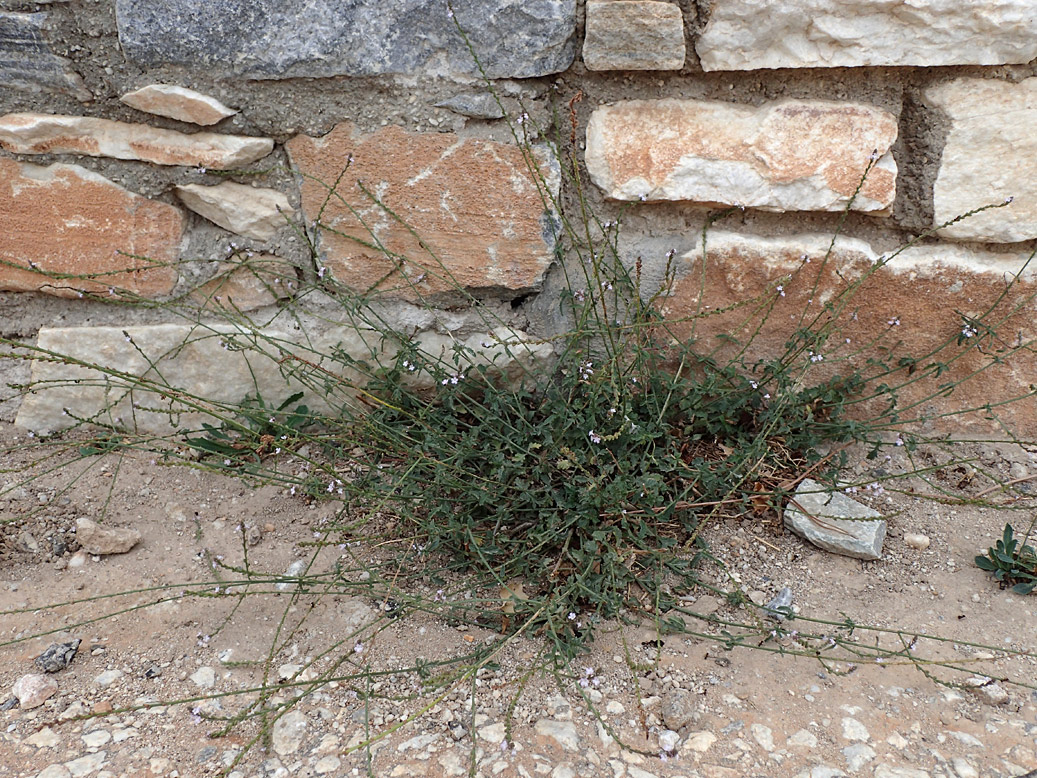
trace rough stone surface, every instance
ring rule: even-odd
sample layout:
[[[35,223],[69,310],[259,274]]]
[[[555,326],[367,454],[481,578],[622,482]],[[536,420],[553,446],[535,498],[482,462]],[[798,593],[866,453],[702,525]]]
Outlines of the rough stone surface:
[[[707,730],[689,733],[684,744],[685,748],[700,753],[704,753],[708,751],[717,740],[717,736]]]
[[[280,355],[245,350],[255,336],[229,325],[207,325],[201,328],[175,324],[118,327],[41,328],[36,344],[41,348],[70,357],[81,364],[67,364],[61,361],[34,361],[31,378],[33,386],[19,408],[15,423],[40,433],[68,428],[79,419],[94,419],[130,429],[166,434],[175,429],[197,428],[209,418],[178,403],[175,398],[181,391],[219,403],[241,402],[247,394],[259,392],[267,404],[275,407],[303,386],[285,380]],[[552,345],[531,340],[522,332],[501,328],[488,333],[474,334],[463,342],[470,350],[458,366],[461,372],[475,365],[486,365],[488,375],[515,382],[537,372],[540,361],[550,359]],[[263,335],[287,352],[295,338],[306,337],[303,357],[314,362],[314,355],[341,352],[361,361],[380,354],[385,361],[393,356],[379,336],[350,326],[304,320],[305,336],[268,328]],[[341,377],[342,395],[327,398],[332,403],[350,402],[353,387],[364,383],[362,374],[328,358],[319,366]],[[431,331],[415,335],[417,347],[431,357],[452,357],[455,339]],[[315,412],[330,410],[321,397],[307,392],[305,403]],[[416,388],[431,387],[435,379],[420,370],[410,377]],[[123,379],[83,365],[107,367],[138,378]],[[172,395],[163,391],[170,386],[176,390]]]
[[[924,550],[928,548],[930,544],[930,538],[926,535],[918,533],[905,533],[903,537],[905,544],[910,547],[919,550]]]
[[[617,70],[679,70],[683,67],[686,55],[682,12],[677,4],[652,0],[591,0],[586,6],[586,32],[583,50],[583,59],[587,68],[594,71]]]
[[[926,356],[946,345],[935,359],[954,360],[940,376],[921,378],[904,367],[882,380],[904,385],[897,393],[903,419],[958,433],[964,428],[989,431],[991,426],[984,411],[960,414],[950,421],[937,415],[995,404],[997,414],[1007,423],[1027,428],[1037,423],[1037,410],[1031,402],[996,405],[1027,393],[1037,370],[1037,358],[1026,352],[1019,352],[1000,363],[976,348],[974,339],[957,337],[967,328],[962,316],[977,317],[989,310],[986,320],[999,323],[999,329],[1024,343],[1036,337],[1033,295],[1037,292],[1037,269],[1029,266],[1003,300],[1005,280],[1024,270],[1030,252],[991,252],[944,244],[911,247],[899,253],[864,280],[833,326],[841,337],[828,340],[812,363],[804,353],[804,380],[811,382],[847,372],[851,365],[869,372],[866,360],[889,358],[881,349],[895,345],[896,359],[916,357],[924,367],[935,360]],[[705,262],[700,248],[678,255],[672,264],[676,276],[659,302],[661,312],[671,320],[669,328],[680,340],[694,335],[705,348],[717,348],[718,359],[733,353],[734,345],[723,337],[743,341],[753,336],[746,352],[747,364],[785,352],[785,344],[797,329],[801,311],[815,312],[873,269],[881,256],[862,240],[838,238],[828,261],[824,259],[832,242],[831,235],[792,235],[768,238],[713,229],[708,235]],[[621,248],[627,262],[643,256],[643,293],[647,296],[659,287],[666,263],[665,251],[644,251],[634,242]],[[753,335],[756,321],[741,308],[690,321],[696,311],[720,310],[755,297],[775,302],[765,326]],[[977,371],[982,372],[945,395],[938,387],[948,382],[958,382]],[[878,415],[887,406],[884,400],[859,411]],[[862,344],[876,344],[856,354]]]
[[[76,524],[76,540],[84,550],[91,554],[100,555],[120,554],[130,551],[142,538],[141,533],[137,530],[130,528],[104,527],[87,518],[78,518]]]
[[[985,65],[1028,62],[1037,55],[1037,20],[1031,0],[984,0],[980,2],[959,2],[955,0],[912,0],[908,2],[879,2],[863,0],[715,0],[711,16],[696,45],[704,71],[776,68],[817,68],[821,67]]]
[[[494,95],[489,92],[481,92],[477,93],[462,93],[436,103],[436,107],[446,108],[462,115],[472,118],[492,120],[502,118],[505,114]]]
[[[28,674],[20,677],[12,687],[12,693],[18,700],[20,709],[28,709],[39,707],[58,691],[58,683],[48,676],[39,674]]]
[[[817,546],[831,552],[866,560],[880,559],[887,526],[880,513],[838,492],[825,491],[825,487],[810,479],[804,479],[784,509],[784,524],[786,528]],[[850,737],[846,732],[846,722],[853,719],[843,719],[844,737]]]
[[[190,679],[197,687],[205,689],[212,688],[215,684],[215,672],[213,668],[208,666],[204,666],[199,668],[191,674]]]
[[[56,673],[68,666],[76,654],[82,639],[77,638],[67,642],[51,644],[47,649],[34,660],[34,664],[40,669],[47,673]]]
[[[893,766],[881,762],[874,770],[873,778],[931,778],[930,772],[920,769],[907,767]]]
[[[228,0],[215,4],[186,0],[116,0],[116,10],[121,44],[129,59],[145,65],[178,64],[193,67],[218,66],[252,78],[363,76],[394,74],[437,76],[479,76],[477,67],[444,2],[427,0],[387,3],[382,0],[313,0],[299,4],[270,0]],[[472,43],[486,73],[492,78],[527,78],[560,72],[570,67],[575,51],[576,0],[455,0],[456,21]]]
[[[897,137],[897,119],[891,113],[869,105],[820,101],[784,101],[753,107],[713,101],[664,99],[628,101],[595,109],[587,128],[586,165],[593,180],[610,198],[628,201],[686,201],[743,206],[776,211],[803,210],[837,211],[844,209],[857,188],[874,151],[879,157],[852,206],[854,210],[881,211],[890,208],[895,195],[896,165],[889,150]]]
[[[534,726],[536,734],[553,741],[563,748],[574,752],[579,750],[579,737],[574,724],[570,721],[560,721],[545,718],[537,720]]]
[[[221,402],[240,402],[248,392],[260,391],[265,401],[278,405],[296,389],[285,381],[276,360],[254,353],[247,355],[236,347],[250,342],[252,336],[229,325],[214,325],[200,329],[178,324],[162,325],[119,327],[41,328],[37,345],[88,364],[116,369],[137,378],[137,384],[90,368],[58,362],[34,362],[32,381],[41,383],[24,399],[15,422],[33,430],[62,429],[72,424],[73,417],[94,418],[140,431],[167,432],[182,427],[199,427],[205,416],[189,412],[172,398],[160,395],[165,386]],[[340,346],[358,358],[372,354],[356,329],[342,328],[323,333],[313,332],[314,348]],[[291,342],[290,334],[272,329],[264,335],[284,343]],[[139,384],[139,377],[156,388],[151,392]],[[156,409],[183,411],[172,415]],[[354,380],[358,377],[349,373],[346,380]]]
[[[690,691],[678,689],[672,691],[663,697],[660,715],[664,725],[672,730],[679,731],[684,729],[698,719],[700,715],[698,700]]]
[[[188,134],[137,124],[92,117],[55,115],[36,113],[11,113],[0,118],[0,148],[19,154],[63,153],[151,162],[162,165],[198,166],[216,169],[236,168],[254,162],[268,155],[273,150],[273,141],[268,138],[216,134],[207,132]]]
[[[53,53],[43,37],[47,16],[46,12],[26,13],[0,12],[0,83],[9,88],[27,91],[48,91],[69,94],[83,101],[92,99],[92,95],[85,87],[81,78],[74,70],[70,61]]]
[[[1037,238],[1037,136],[1031,131],[1037,122],[1037,77],[1015,83],[964,77],[927,90],[926,98],[949,115],[951,123],[933,192],[935,225],[939,225],[977,208],[1014,199],[1009,205],[985,211],[939,230],[941,236],[954,239],[996,242],[1014,242]]]
[[[307,731],[307,720],[305,715],[299,711],[293,710],[278,718],[272,729],[272,743],[273,749],[279,756],[285,756],[295,753],[300,747]]]
[[[358,134],[348,125],[340,125],[321,139],[299,136],[286,143],[293,164],[305,175],[302,186],[302,205],[307,221],[314,219],[327,199],[327,187],[317,182],[335,182],[351,155],[354,160],[341,179],[337,192],[349,207],[333,197],[323,212],[322,222],[341,235],[323,231],[320,247],[327,268],[338,282],[356,291],[378,290],[383,296],[411,300],[434,296],[457,296],[458,287],[513,296],[538,288],[553,257],[555,221],[545,210],[537,184],[517,146],[441,133],[413,134],[393,126],[369,135]],[[534,154],[547,187],[557,192],[560,177],[556,161],[546,154]],[[434,255],[420,245],[414,234],[370,198],[375,195],[414,231]],[[353,238],[378,242],[397,259],[390,259],[381,251],[358,244]]]
[[[214,98],[194,90],[173,85],[151,84],[128,93],[120,97],[121,101],[137,110],[186,122],[206,126],[212,125],[238,112]]]
[[[41,291],[62,296],[77,296],[80,290],[105,294],[113,286],[148,298],[169,293],[175,285],[183,222],[178,208],[134,194],[94,172],[75,165],[55,164],[45,167],[0,158],[0,247],[0,260],[12,264],[0,266],[0,291]],[[97,279],[49,277],[41,273],[93,276]]]
[[[276,255],[259,254],[236,261],[225,262],[214,277],[191,292],[191,299],[199,305],[209,310],[238,311],[250,311],[270,305],[294,295],[299,287],[294,266]]]
[[[190,209],[231,232],[265,241],[272,239],[280,228],[284,227],[292,214],[292,209],[287,197],[281,192],[273,189],[254,187],[228,181],[214,186],[191,184],[176,187],[179,198]]]

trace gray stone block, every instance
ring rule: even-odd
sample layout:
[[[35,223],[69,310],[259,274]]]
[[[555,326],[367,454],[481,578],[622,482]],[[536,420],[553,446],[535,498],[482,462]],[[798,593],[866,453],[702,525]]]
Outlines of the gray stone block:
[[[199,67],[225,67],[240,75],[261,79],[398,74],[451,77],[478,75],[478,69],[443,0],[302,0],[295,3],[273,0],[116,0],[117,21],[123,50],[130,59],[145,65],[172,64]],[[568,69],[575,55],[576,0],[453,0],[456,17],[471,42],[488,76],[495,78],[542,76]]]
[[[880,513],[848,497],[841,492],[825,491],[822,485],[810,479],[804,479],[784,511],[784,524],[788,529],[824,550],[843,555],[866,560],[880,559],[887,526]]]
[[[72,69],[70,61],[53,53],[43,37],[44,26],[47,14],[43,12],[31,13],[0,12],[0,82],[3,86],[28,91],[42,90],[70,94],[81,100],[89,100],[93,96],[85,88],[81,79]]]

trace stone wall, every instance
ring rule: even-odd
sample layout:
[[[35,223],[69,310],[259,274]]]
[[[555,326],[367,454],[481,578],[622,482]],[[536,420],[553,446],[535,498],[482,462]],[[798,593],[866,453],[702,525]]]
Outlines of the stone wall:
[[[277,338],[304,338],[276,314],[286,299],[331,277],[352,290],[376,290],[389,316],[429,342],[461,341],[495,346],[480,306],[528,340],[532,360],[565,323],[557,314],[565,248],[550,201],[572,210],[573,192],[543,141],[555,140],[582,165],[588,202],[605,221],[622,215],[621,252],[657,280],[672,251],[677,278],[660,305],[675,320],[752,295],[779,295],[759,348],[780,349],[797,317],[903,244],[925,236],[882,268],[862,292],[848,336],[864,342],[892,338],[921,354],[998,300],[1009,276],[1024,271],[1016,290],[1029,294],[1034,282],[1026,262],[1037,239],[1037,0],[453,0],[220,0],[0,0],[0,311],[3,335],[138,373],[160,358],[190,391],[235,399],[256,371],[225,356],[223,325],[210,327],[210,342],[185,355],[174,346],[191,329],[164,307],[127,301],[195,301],[204,322],[215,306],[266,321]],[[57,428],[113,404],[111,385],[69,390],[84,374],[43,364],[36,374],[57,392],[4,393],[0,414],[38,431]],[[1019,359],[926,410],[973,407],[1028,391],[1037,362]],[[363,333],[347,332],[329,308],[311,321],[306,343],[371,350]],[[1004,312],[1004,338],[1023,344],[1035,335],[1033,304]],[[738,329],[733,318],[717,317],[703,322],[698,338]],[[0,371],[4,383],[26,383],[28,367],[7,361]],[[1037,417],[1030,400],[1005,413],[1028,427]],[[734,209],[716,224],[702,251],[702,226],[724,208]],[[1009,204],[939,227],[973,209]],[[957,374],[981,367],[975,354]],[[843,235],[823,262],[836,230]]]

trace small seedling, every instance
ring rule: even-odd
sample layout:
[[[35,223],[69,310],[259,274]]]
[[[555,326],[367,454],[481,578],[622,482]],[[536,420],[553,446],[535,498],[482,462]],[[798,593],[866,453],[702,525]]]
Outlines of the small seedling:
[[[1003,589],[1011,585],[1011,590],[1018,594],[1029,594],[1037,585],[1037,553],[1033,546],[1022,544],[1015,538],[1012,524],[1006,524],[1002,539],[998,540],[995,546],[990,547],[986,555],[975,556],[975,563],[982,569],[992,573]]]

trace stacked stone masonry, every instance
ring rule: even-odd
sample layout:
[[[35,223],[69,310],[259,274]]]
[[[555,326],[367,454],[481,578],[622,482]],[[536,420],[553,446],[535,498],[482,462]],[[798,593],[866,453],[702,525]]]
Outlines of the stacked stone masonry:
[[[822,303],[845,279],[882,265],[858,302],[857,339],[879,339],[894,320],[910,349],[925,350],[983,310],[1018,272],[1023,293],[1034,283],[1027,260],[1037,239],[1037,4],[1032,0],[856,0],[717,0],[707,3],[631,0],[434,0],[282,3],[271,0],[100,0],[92,4],[4,2],[0,14],[0,290],[14,333],[58,351],[146,371],[124,347],[124,329],[160,352],[184,334],[157,313],[135,313],[124,304],[133,298],[188,301],[214,321],[226,311],[275,311],[304,286],[332,282],[369,294],[427,343],[453,338],[498,348],[473,304],[501,306],[537,362],[566,322],[558,313],[569,255],[562,223],[578,217],[573,186],[562,173],[574,157],[586,184],[584,199],[606,221],[623,218],[620,252],[660,286],[667,264],[678,271],[658,304],[677,323],[702,306],[720,307],[782,287],[781,310]],[[2,412],[35,429],[54,429],[71,402],[80,417],[111,405],[112,386],[0,404]],[[191,367],[170,373],[194,390],[216,372],[231,396],[252,388],[215,338],[196,347]],[[946,397],[947,407],[971,407],[1026,392],[1037,365],[1018,360],[991,373],[985,388]],[[317,342],[370,351],[365,335],[326,323]],[[1035,336],[1033,304],[1006,313],[1021,343]],[[779,316],[756,343],[761,352],[779,349],[790,334]],[[62,382],[61,365],[37,365],[36,380]],[[714,337],[737,325],[719,316],[697,336]],[[1022,404],[1005,413],[1033,425],[1037,411]],[[702,251],[702,227],[726,212]],[[262,380],[277,385],[279,371],[262,369]]]

